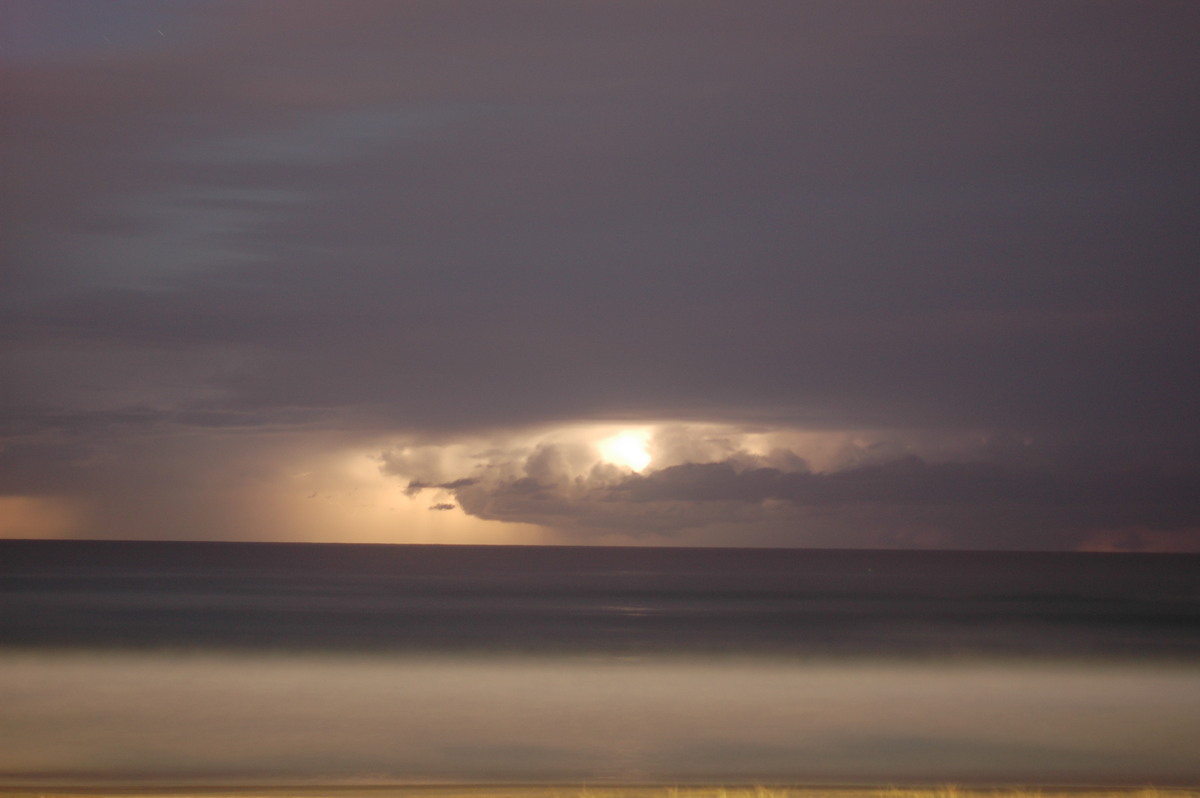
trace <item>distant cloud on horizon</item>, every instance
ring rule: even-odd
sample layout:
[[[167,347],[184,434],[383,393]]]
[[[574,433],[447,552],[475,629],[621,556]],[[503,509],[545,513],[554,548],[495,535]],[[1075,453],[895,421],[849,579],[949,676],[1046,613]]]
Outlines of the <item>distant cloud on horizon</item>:
[[[1193,475],[1098,462],[1088,469],[1062,468],[1062,455],[1036,451],[1006,452],[988,442],[959,447],[951,459],[932,461],[883,442],[827,434],[823,443],[842,437],[842,450],[816,473],[797,452],[777,446],[761,454],[736,447],[737,430],[725,429],[712,446],[713,428],[690,429],[674,425],[648,440],[660,463],[640,471],[604,460],[598,451],[579,437],[537,442],[457,463],[468,476],[436,483],[415,477],[413,453],[383,452],[380,470],[406,481],[405,493],[453,496],[467,514],[488,520],[534,524],[558,530],[562,541],[596,542],[613,533],[670,544],[698,533],[711,543],[705,530],[735,526],[744,545],[809,545],[843,547],[885,547],[932,545],[950,548],[1092,549],[1102,544],[1133,549],[1183,545],[1200,527],[1200,480]],[[706,446],[715,459],[693,459]],[[446,474],[446,464],[439,463],[433,473]],[[773,436],[757,433],[758,442]]]

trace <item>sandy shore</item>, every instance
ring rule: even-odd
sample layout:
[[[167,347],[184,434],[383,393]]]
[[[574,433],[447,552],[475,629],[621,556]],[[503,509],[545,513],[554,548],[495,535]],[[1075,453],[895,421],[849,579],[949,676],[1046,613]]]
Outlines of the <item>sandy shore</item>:
[[[683,786],[495,785],[439,785],[353,788],[283,787],[207,787],[203,788],[147,787],[114,789],[77,786],[63,787],[0,787],[0,798],[830,798],[1200,798],[1200,787],[969,787],[947,786],[926,788],[789,786],[785,785]]]

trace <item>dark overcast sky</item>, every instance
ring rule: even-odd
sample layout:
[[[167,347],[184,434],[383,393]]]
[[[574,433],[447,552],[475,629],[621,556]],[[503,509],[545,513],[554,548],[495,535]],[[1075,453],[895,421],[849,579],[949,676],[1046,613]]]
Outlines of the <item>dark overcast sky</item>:
[[[717,2],[661,0],[330,1],[8,0],[0,7],[0,223],[2,230],[0,536],[1200,550],[1200,329],[1195,314],[1200,293],[1200,4],[1193,2]]]

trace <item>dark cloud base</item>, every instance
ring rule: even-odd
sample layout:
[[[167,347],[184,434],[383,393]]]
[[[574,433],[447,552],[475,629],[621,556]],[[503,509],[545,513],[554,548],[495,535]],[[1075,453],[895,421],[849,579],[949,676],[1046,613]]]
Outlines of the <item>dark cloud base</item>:
[[[453,496],[467,513],[490,520],[539,524],[584,540],[616,532],[636,536],[664,536],[682,540],[704,528],[742,529],[730,537],[745,544],[848,546],[940,546],[949,548],[1054,549],[1105,545],[1115,548],[1200,547],[1200,479],[1195,475],[1148,469],[1096,470],[1066,472],[985,461],[928,462],[914,455],[820,473],[809,472],[796,454],[772,452],[772,460],[787,459],[792,470],[762,465],[762,458],[745,453],[723,461],[674,465],[639,473],[600,462],[583,474],[573,474],[554,445],[541,445],[520,464],[490,464],[479,477],[435,483],[409,480],[406,491],[415,494],[431,489]]]

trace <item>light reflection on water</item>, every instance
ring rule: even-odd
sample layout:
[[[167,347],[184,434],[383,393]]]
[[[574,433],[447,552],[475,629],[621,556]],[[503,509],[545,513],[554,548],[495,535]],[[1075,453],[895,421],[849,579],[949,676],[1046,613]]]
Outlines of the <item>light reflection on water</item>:
[[[1015,662],[892,662],[881,660],[734,659],[711,657],[423,656],[400,654],[314,654],[12,651],[0,653],[0,785],[44,781],[269,782],[580,781],[945,781],[1194,783],[1200,775],[1193,742],[1200,737],[1200,665]]]

